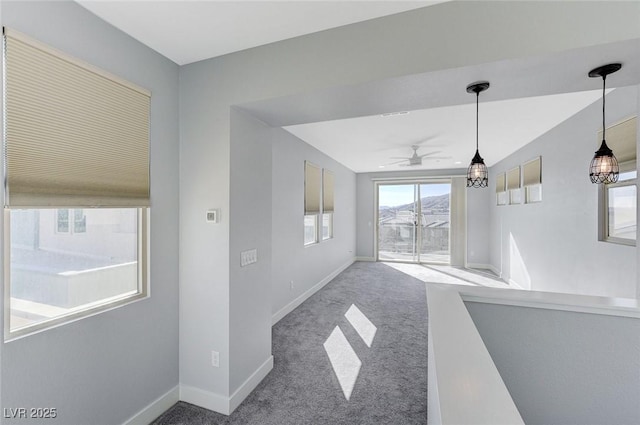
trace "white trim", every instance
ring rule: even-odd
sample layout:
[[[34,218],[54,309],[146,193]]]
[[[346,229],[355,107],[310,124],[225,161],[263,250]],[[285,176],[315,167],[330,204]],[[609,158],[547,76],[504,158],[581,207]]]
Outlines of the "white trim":
[[[428,418],[428,424],[467,424],[488,425],[499,424],[524,425],[522,418],[501,377],[459,293],[452,286],[432,284],[426,284],[429,314],[428,378],[429,386],[427,393],[430,404],[428,411],[437,414],[437,418]]]
[[[273,368],[274,360],[272,355],[250,376],[249,376],[231,396],[229,400],[229,414],[231,414],[258,385],[268,374]]]
[[[479,269],[493,271],[492,268],[492,266],[488,264],[476,263],[466,263],[465,268],[472,269]]]
[[[277,312],[272,315],[272,325],[274,325],[301,304],[307,299],[323,287],[339,274],[355,262],[356,258],[354,257],[338,268],[323,279],[286,305]]]
[[[499,267],[497,267],[492,264],[487,264],[489,270],[493,272],[494,274],[500,278],[502,278],[502,271],[497,268]]]
[[[510,278],[509,278],[507,282],[507,284],[517,289],[524,289],[519,283],[514,280]]]
[[[125,422],[122,425],[147,425],[151,423],[163,413],[179,401],[180,390],[178,384],[176,386],[152,402]]]
[[[357,256],[359,257],[356,257],[355,261],[368,262],[374,262],[376,261],[375,257],[363,257]]]
[[[229,416],[267,375],[273,368],[274,361],[272,356],[270,355],[265,362],[256,369],[253,374],[247,378],[233,394],[229,397],[190,386],[184,385],[179,385],[179,400]]]
[[[229,397],[197,388],[185,385],[180,385],[179,394],[180,392],[180,400],[210,410],[226,415],[229,415]]]
[[[640,318],[640,300],[628,298],[616,298],[586,295],[580,295],[537,291],[521,290],[513,288],[461,287],[455,287],[464,301],[544,309],[625,317]]]

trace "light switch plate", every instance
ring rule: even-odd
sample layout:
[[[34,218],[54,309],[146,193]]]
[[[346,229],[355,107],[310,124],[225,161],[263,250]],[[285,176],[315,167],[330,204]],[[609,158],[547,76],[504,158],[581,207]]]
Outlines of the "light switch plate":
[[[240,263],[241,267],[245,267],[246,266],[257,262],[258,261],[257,254],[257,249],[252,249],[245,251],[241,252],[241,259]]]

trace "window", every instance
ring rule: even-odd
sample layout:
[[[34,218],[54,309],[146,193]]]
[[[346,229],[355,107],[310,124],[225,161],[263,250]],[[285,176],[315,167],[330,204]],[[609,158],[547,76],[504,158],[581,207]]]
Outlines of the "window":
[[[542,164],[541,157],[536,158],[523,164],[523,184],[525,188],[525,203],[533,203],[542,201]]]
[[[330,171],[319,167],[305,160],[305,205],[304,228],[304,245],[310,245],[333,238],[334,195],[334,174]]]
[[[56,229],[57,233],[69,233],[69,209],[58,209],[57,212]]]
[[[637,218],[636,214],[637,206],[637,173],[634,169],[629,171],[621,172],[617,183],[602,185],[603,197],[601,212],[602,219],[600,233],[602,234],[600,239],[609,242],[630,245],[636,245],[637,231]],[[628,169],[632,167],[625,167]]]
[[[147,296],[149,176],[149,126],[150,92],[75,59],[5,27],[5,95],[4,99],[5,123],[4,147],[5,157],[5,227],[4,240],[5,258],[4,277],[7,306],[4,310],[5,340],[57,325]]]
[[[322,240],[332,239],[333,235],[333,213],[323,213],[322,218],[323,222],[321,223],[323,224],[322,229]]]
[[[322,240],[327,240],[333,238],[333,222],[334,200],[334,177],[333,173],[323,168],[323,188],[322,186],[323,202],[322,227]]]
[[[86,233],[86,217],[84,214],[83,209],[75,209],[71,210],[67,209],[56,209],[56,233]]]
[[[304,240],[304,245],[310,245],[318,242],[318,217],[321,213],[321,189],[322,185],[321,168],[305,160],[305,193]]]
[[[520,165],[507,172],[506,183],[509,194],[509,204],[520,204],[522,200],[521,195]]]
[[[304,220],[304,244],[307,245],[313,244],[318,242],[317,233],[317,219],[318,215],[315,214],[311,215],[305,215]]]
[[[142,225],[138,208],[121,209],[93,208],[84,213],[80,210],[58,209],[10,209],[7,218],[11,235],[9,248],[10,266],[10,333],[32,329],[56,320],[71,318],[102,305],[122,300],[141,293],[142,274],[142,258],[140,237],[145,232],[127,233],[117,233],[118,226],[125,225],[140,229]],[[60,217],[69,217],[69,211],[81,211],[83,219],[70,226],[75,233],[77,223],[85,227],[87,216],[91,224],[78,233],[82,237],[70,237],[66,234],[54,231],[54,221],[60,223]]]
[[[623,120],[607,128],[606,134],[609,147],[613,150],[619,162],[620,172],[618,182],[610,184],[599,185],[599,240],[609,242],[635,246],[637,237],[637,218],[636,214],[637,206],[637,174],[636,163],[637,117],[634,116]],[[603,137],[602,130],[599,130],[597,140],[599,144]]]

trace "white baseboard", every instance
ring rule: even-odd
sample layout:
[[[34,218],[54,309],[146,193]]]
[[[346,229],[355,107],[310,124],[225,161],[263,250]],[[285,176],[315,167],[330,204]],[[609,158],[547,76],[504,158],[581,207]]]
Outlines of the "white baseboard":
[[[334,271],[296,298],[286,305],[272,316],[272,325],[274,325],[301,304],[307,299],[323,287],[340,273],[353,264],[356,260],[355,258],[351,259]]]
[[[376,262],[375,257],[356,257],[356,261],[369,262]]]
[[[491,265],[487,264],[477,263],[467,263],[465,267],[467,268],[474,269],[490,270],[493,271],[492,269],[493,269]]]
[[[490,270],[499,277],[502,278],[502,271],[498,269],[498,268],[491,264],[489,264],[489,270]]]
[[[509,285],[514,287],[515,288],[519,289],[523,289],[522,286],[515,281],[511,279],[510,278],[507,282]]]
[[[229,412],[232,413],[257,386],[267,375],[273,368],[274,361],[273,356],[269,356],[269,358],[232,394],[229,401]]]
[[[223,414],[228,415],[230,414],[229,405],[229,397],[197,388],[185,385],[180,385],[180,400],[192,404]]]
[[[243,383],[230,397],[225,396],[186,385],[180,385],[179,390],[179,400],[229,416],[256,387],[273,368],[273,356],[269,356],[269,358],[248,378]]]
[[[176,386],[166,393],[155,400],[139,412],[126,421],[123,425],[148,425],[176,403],[180,400],[180,391],[179,386]]]

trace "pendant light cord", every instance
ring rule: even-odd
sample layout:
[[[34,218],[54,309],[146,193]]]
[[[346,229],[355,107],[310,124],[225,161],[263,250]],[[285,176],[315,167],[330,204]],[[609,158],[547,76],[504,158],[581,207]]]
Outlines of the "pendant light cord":
[[[478,137],[479,129],[479,91],[476,91],[476,146],[477,152],[479,148],[478,141],[479,135]]]
[[[602,112],[603,117],[602,121],[603,139],[604,142],[605,138],[605,105],[606,97],[605,93],[606,81],[606,75],[603,75],[603,93]]]

